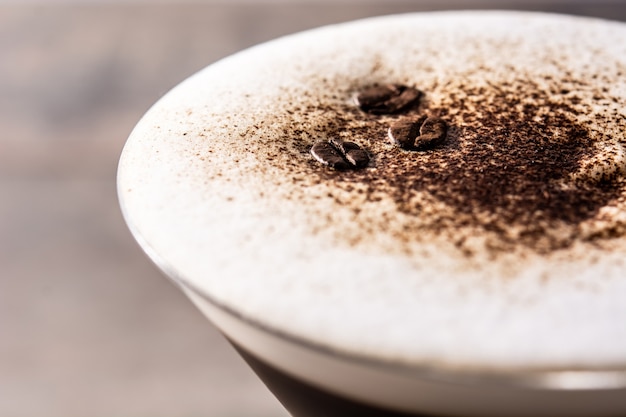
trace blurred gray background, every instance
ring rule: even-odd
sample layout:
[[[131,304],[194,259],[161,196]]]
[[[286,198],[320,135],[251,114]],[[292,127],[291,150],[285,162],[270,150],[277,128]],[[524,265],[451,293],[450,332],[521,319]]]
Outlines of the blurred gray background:
[[[0,416],[13,417],[240,417],[285,416],[285,412],[216,331],[144,256],[126,229],[118,208],[115,189],[116,163],[125,140],[138,119],[160,96],[187,76],[222,57],[259,42],[315,26],[382,14],[441,9],[496,8],[552,11],[626,21],[625,1],[455,0],[378,1],[197,1],[13,0],[0,0]]]

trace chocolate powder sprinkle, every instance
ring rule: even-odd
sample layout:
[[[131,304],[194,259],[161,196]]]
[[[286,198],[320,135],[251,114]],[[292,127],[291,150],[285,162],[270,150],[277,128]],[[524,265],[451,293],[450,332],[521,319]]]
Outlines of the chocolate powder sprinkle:
[[[315,135],[323,134],[329,137],[350,131],[347,140],[368,138],[368,147],[375,156],[374,167],[347,173],[312,169],[308,175],[342,190],[350,190],[356,186],[366,194],[365,201],[374,201],[382,195],[392,199],[399,213],[421,219],[418,223],[407,224],[405,239],[420,240],[421,231],[454,239],[459,247],[471,255],[471,250],[464,248],[466,236],[458,231],[477,230],[488,238],[485,243],[495,255],[521,247],[540,253],[548,253],[571,246],[580,237],[579,226],[620,197],[624,186],[623,178],[616,176],[594,181],[571,180],[571,175],[579,169],[582,161],[597,152],[595,144],[598,132],[593,135],[584,124],[578,122],[582,107],[571,103],[566,96],[539,88],[534,81],[517,80],[495,86],[460,85],[456,88],[447,87],[446,91],[454,91],[445,102],[423,106],[403,116],[371,116],[350,105],[319,104],[306,109],[305,113],[315,120]],[[419,117],[424,115],[435,115],[449,121],[448,137],[442,145],[427,152],[405,152],[389,143],[386,136],[389,123],[402,117]],[[425,209],[423,199],[415,198],[420,192],[452,209],[439,214]],[[286,134],[296,138],[307,137],[297,122],[285,127]],[[306,152],[306,138],[294,141],[294,149]],[[379,226],[367,226],[384,228],[384,218]]]

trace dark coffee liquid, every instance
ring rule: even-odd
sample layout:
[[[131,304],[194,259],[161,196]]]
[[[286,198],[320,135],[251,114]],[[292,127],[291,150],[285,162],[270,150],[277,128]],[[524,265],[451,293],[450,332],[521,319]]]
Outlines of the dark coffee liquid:
[[[234,347],[282,404],[294,417],[420,417],[428,417],[424,414],[408,414],[396,411],[379,408],[354,401],[320,389],[286,374],[262,361],[247,351],[231,341]]]

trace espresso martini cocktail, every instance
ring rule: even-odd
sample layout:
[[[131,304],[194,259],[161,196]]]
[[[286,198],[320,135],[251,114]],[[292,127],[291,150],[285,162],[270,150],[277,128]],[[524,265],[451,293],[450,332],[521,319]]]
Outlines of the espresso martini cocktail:
[[[626,26],[615,22],[544,14],[484,11],[413,14],[384,17],[325,27],[275,40],[221,60],[184,81],[153,106],[131,134],[120,160],[118,183],[121,205],[130,229],[147,254],[178,285],[237,348],[294,416],[385,415],[528,416],[625,416],[626,410]]]

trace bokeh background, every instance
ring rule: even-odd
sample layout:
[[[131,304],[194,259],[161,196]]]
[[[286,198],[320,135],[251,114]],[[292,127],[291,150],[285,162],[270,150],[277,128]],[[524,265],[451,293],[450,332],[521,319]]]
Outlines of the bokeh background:
[[[0,0],[0,416],[13,417],[284,417],[287,413],[248,369],[221,336],[141,252],[126,229],[118,207],[115,188],[116,163],[125,140],[139,118],[156,100],[184,78],[218,59],[256,43],[312,27],[375,15],[425,10],[495,8],[551,11],[626,21],[626,1],[448,0],[210,1]]]

